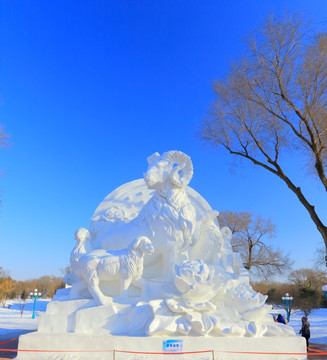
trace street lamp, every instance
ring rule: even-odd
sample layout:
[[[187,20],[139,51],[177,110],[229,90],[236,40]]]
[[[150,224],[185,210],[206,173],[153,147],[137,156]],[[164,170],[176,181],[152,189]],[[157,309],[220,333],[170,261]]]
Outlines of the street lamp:
[[[283,296],[282,299],[284,301],[287,314],[287,320],[289,323],[291,308],[291,304],[293,300],[293,297],[290,297],[288,293],[286,293],[284,298]]]
[[[327,285],[323,285],[322,288],[322,292],[323,290],[325,294],[325,298],[327,301]]]
[[[33,292],[30,293],[30,298],[33,299],[34,299],[34,303],[33,310],[32,319],[35,319],[35,311],[36,303],[36,299],[39,299],[41,297],[41,293],[40,292],[39,294],[37,289],[35,289],[33,294]]]

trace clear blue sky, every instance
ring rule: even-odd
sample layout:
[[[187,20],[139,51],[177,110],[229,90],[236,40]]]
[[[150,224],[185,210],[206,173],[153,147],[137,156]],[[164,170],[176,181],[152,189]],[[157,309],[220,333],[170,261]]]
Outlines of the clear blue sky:
[[[277,225],[277,235],[273,242],[291,255],[296,262],[295,267],[311,267],[315,249],[323,243],[319,234],[305,211],[283,183],[261,170],[255,169],[246,163],[232,170],[232,158],[222,150],[217,151],[201,145],[194,136],[213,99],[212,82],[226,74],[230,61],[242,53],[244,46],[241,40],[271,12],[280,13],[287,7],[291,11],[302,11],[311,18],[314,27],[326,30],[327,2],[302,0],[236,1],[136,0],[76,1],[2,0],[0,11],[0,122],[10,136],[11,148],[0,151],[0,168],[6,172],[0,181],[2,203],[0,209],[0,265],[9,270],[14,279],[23,280],[48,274],[61,275],[60,270],[69,264],[69,256],[74,243],[74,233],[77,227],[89,227],[89,219],[103,198],[121,184],[141,177],[146,168],[146,158],[153,153],[176,149],[186,152],[194,162],[194,177],[190,184],[217,210],[246,211],[271,219]],[[297,167],[295,160],[292,164],[292,174],[301,178],[301,185],[327,223],[326,195],[314,178],[302,175],[305,171],[300,161]]]

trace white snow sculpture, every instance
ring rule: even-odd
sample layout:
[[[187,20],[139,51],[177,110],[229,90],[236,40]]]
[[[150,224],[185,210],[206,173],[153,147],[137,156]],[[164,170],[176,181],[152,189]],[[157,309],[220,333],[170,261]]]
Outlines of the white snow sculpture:
[[[126,239],[142,235],[150,238],[155,250],[153,256],[145,258],[145,265],[161,263],[160,275],[166,275],[173,272],[174,264],[189,257],[187,251],[192,243],[196,222],[195,211],[185,191],[185,186],[190,182],[193,172],[193,168],[191,160],[187,155],[179,151],[169,151],[160,156],[157,152],[148,158],[149,168],[143,176],[148,190],[155,190],[154,194],[141,210],[136,218],[128,222],[121,221],[117,222],[117,217],[121,216],[120,208],[114,207],[109,210],[114,222],[107,218],[101,219],[108,222],[100,234],[96,234],[98,245],[105,249],[115,249],[121,246],[126,246]]]
[[[271,307],[264,304],[267,297],[255,292],[249,284],[248,272],[244,269],[239,254],[233,252],[230,242],[232,233],[227,227],[220,229],[217,219],[218,212],[212,210],[206,201],[195,191],[188,186],[193,174],[193,167],[190,157],[179,151],[169,151],[160,156],[157,152],[148,158],[149,167],[143,178],[123,185],[108,195],[95,211],[89,229],[79,229],[75,235],[77,243],[71,254],[71,262],[73,273],[65,278],[72,288],[57,293],[51,308],[51,315],[63,307],[67,310],[67,327],[70,332],[107,333],[114,335],[151,336],[240,336],[252,337],[282,335],[294,335],[294,331],[288,326],[276,324],[268,313]],[[50,317],[44,327],[49,331]],[[67,300],[67,306],[62,305]]]
[[[154,250],[150,240],[146,236],[141,236],[132,241],[125,250],[108,251],[101,249],[86,252],[89,238],[88,235],[88,230],[82,228],[77,231],[75,236],[77,244],[72,252],[70,261],[73,273],[82,281],[77,282],[75,276],[75,285],[72,281],[73,289],[77,288],[80,292],[84,282],[97,305],[102,305],[111,300],[111,298],[104,295],[99,286],[101,280],[109,281],[118,280],[120,285],[119,292],[120,296],[128,289],[131,284],[142,287],[141,277],[143,273],[143,262],[145,253],[152,254]]]
[[[135,218],[129,220],[119,203],[109,208],[104,216],[97,216],[90,229],[92,236],[91,241],[95,248],[100,247],[106,249],[115,249],[126,245],[126,239],[142,235],[149,237],[155,249],[153,257],[145,257],[145,273],[146,277],[157,276],[167,276],[173,272],[175,264],[190,258],[195,258],[199,256],[198,251],[207,251],[207,256],[218,256],[222,253],[228,253],[232,256],[233,252],[229,241],[224,241],[224,237],[217,225],[216,219],[218,212],[212,212],[206,211],[203,219],[198,219],[196,214],[199,204],[192,202],[186,188],[193,175],[193,166],[190,158],[185,154],[179,151],[169,151],[160,156],[157,152],[148,158],[149,166],[144,178],[148,191],[154,190],[152,196],[140,210]],[[211,228],[200,223],[203,221],[212,224]]]

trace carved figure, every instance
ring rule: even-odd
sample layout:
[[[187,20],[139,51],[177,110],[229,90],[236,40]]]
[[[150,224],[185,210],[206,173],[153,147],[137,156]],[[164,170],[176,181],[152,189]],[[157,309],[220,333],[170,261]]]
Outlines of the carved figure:
[[[203,218],[201,219],[198,240],[191,248],[189,254],[190,259],[194,260],[197,259],[201,259],[210,264],[216,265],[218,264],[224,267],[225,271],[239,273],[242,262],[238,253],[233,253],[230,241],[232,238],[232,231],[226,226],[220,229],[216,220],[220,212],[212,210],[207,212]]]
[[[201,259],[209,263],[216,264],[220,259],[222,254],[222,250],[224,245],[224,238],[222,233],[219,229],[216,223],[219,212],[213,210],[208,212],[202,219],[199,227],[199,231],[198,240],[190,250],[190,259]]]
[[[100,249],[86,252],[85,245],[89,239],[86,233],[85,236],[76,236],[77,244],[71,255],[71,264],[74,274],[78,276],[84,283],[94,299],[97,305],[102,305],[112,299],[103,294],[99,286],[101,280],[109,281],[112,280],[118,280],[120,283],[120,295],[127,290],[132,283],[141,287],[141,284],[136,283],[141,279],[143,272],[143,261],[145,253],[152,254],[154,250],[150,240],[144,236],[139,236],[129,244],[127,248],[121,250],[107,251]]]
[[[74,273],[74,269],[76,268],[76,264],[79,260],[82,255],[85,254],[92,249],[89,242],[90,238],[90,235],[88,230],[84,228],[80,228],[75,231],[74,239],[76,240],[76,244],[71,252],[70,257],[70,261],[72,268],[72,272],[64,276],[63,281],[67,284],[74,287],[70,292],[70,297],[73,298],[79,295],[80,290],[83,286],[80,278]]]
[[[146,264],[157,264],[161,261],[161,275],[173,273],[175,264],[180,262],[188,258],[188,249],[192,242],[192,238],[196,224],[196,214],[184,188],[191,180],[193,173],[193,167],[190,157],[179,151],[170,151],[160,155],[157,152],[148,158],[149,167],[147,171],[144,175],[144,179],[148,189],[155,190],[154,194],[141,210],[137,217],[128,223],[122,222],[108,230],[108,228],[104,230],[105,235],[101,242],[100,247],[106,249],[112,249],[126,242],[126,238],[132,238],[140,235],[144,235],[150,238],[153,244],[155,251],[153,257],[145,259]]]
[[[218,212],[212,210],[209,204],[194,190],[188,186],[193,174],[193,167],[190,157],[179,151],[169,151],[160,156],[157,152],[148,158],[148,169],[143,178],[120,186],[109,194],[96,209],[92,218],[89,230],[82,228],[75,232],[76,245],[71,253],[72,274],[65,277],[66,282],[73,286],[69,289],[61,289],[48,311],[49,317],[40,322],[51,332],[69,331],[80,333],[143,336],[224,336],[246,337],[294,335],[294,331],[286,326],[282,329],[274,323],[268,313],[272,307],[265,305],[266,297],[254,291],[249,284],[248,271],[244,268],[239,254],[233,252],[231,244],[232,231],[226,227],[220,228],[217,218]],[[98,306],[110,302],[106,307],[92,308],[95,303],[88,301],[91,296]],[[61,314],[54,321],[53,314]],[[69,301],[62,305],[62,300]]]

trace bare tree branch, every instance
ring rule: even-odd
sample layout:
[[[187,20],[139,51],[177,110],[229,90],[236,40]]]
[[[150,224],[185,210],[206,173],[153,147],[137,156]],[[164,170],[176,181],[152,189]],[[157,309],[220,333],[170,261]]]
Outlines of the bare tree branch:
[[[233,234],[232,243],[234,250],[239,252],[242,258],[245,268],[264,278],[272,277],[277,274],[282,274],[285,270],[290,270],[292,263],[290,260],[289,255],[284,255],[280,249],[275,249],[271,246],[267,244],[267,241],[273,237],[275,232],[275,227],[270,220],[265,220],[259,217],[255,218],[249,213],[245,212],[241,213],[226,211],[221,211],[218,220],[221,226],[228,226],[231,230]]]
[[[327,248],[327,228],[312,205],[303,193],[301,189],[287,174],[287,169],[283,160],[289,154],[299,154],[302,160],[304,154],[309,168],[313,170],[327,192],[326,164],[327,158],[327,33],[308,37],[308,27],[304,22],[302,17],[296,14],[282,18],[270,17],[247,43],[250,51],[234,65],[224,81],[215,81],[214,89],[216,97],[213,108],[203,125],[199,138],[215,146],[221,146],[237,157],[244,158],[261,167],[280,178],[297,197],[300,203],[304,206],[321,235]]]

